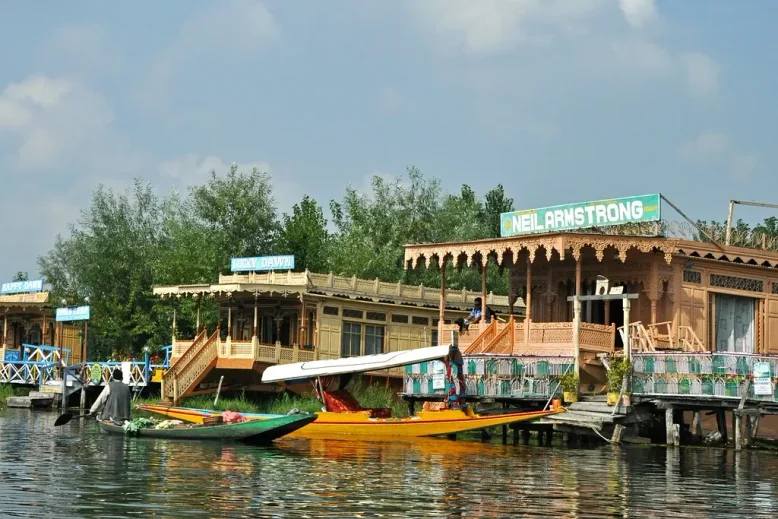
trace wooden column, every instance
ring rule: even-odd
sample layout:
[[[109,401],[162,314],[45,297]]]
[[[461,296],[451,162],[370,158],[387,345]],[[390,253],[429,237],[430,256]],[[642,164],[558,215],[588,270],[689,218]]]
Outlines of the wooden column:
[[[228,301],[228,313],[227,334],[227,339],[229,340],[231,339],[232,325],[232,301]]]
[[[173,301],[173,306],[172,327],[172,332],[173,342],[174,344],[176,339],[177,317],[177,310],[175,302],[175,298]]]
[[[196,301],[196,321],[195,336],[199,335],[200,329],[200,323],[201,303],[202,295],[198,295]]]
[[[4,315],[3,332],[3,339],[2,344],[4,350],[7,346],[8,320],[8,310],[6,307]]]
[[[486,311],[487,279],[487,272],[488,256],[484,256],[482,259],[482,281],[481,298],[482,300],[481,317],[480,325],[482,330],[485,329],[486,323],[485,319],[486,315]]]
[[[305,316],[306,312],[304,300],[304,296],[300,295],[301,308],[300,323],[300,329],[298,335],[298,346],[304,345],[305,341]]]
[[[255,292],[254,297],[255,301],[254,302],[253,322],[252,335],[252,341],[258,337],[258,294]]]
[[[576,298],[573,302],[573,329],[574,363],[575,374],[580,376],[580,334],[581,312],[581,301]]]
[[[582,296],[581,286],[582,282],[582,263],[580,253],[576,260],[575,281],[575,296]]]
[[[630,299],[625,297],[622,299],[623,305],[623,315],[625,335],[624,354],[627,360],[631,360],[631,345],[630,322],[630,313],[631,303]]]
[[[438,343],[443,342],[442,333],[444,325],[445,317],[446,293],[447,274],[446,269],[446,261],[444,257],[439,260],[439,266],[441,273],[440,295],[439,310],[438,337]]]
[[[531,310],[532,300],[532,288],[531,265],[530,255],[528,253],[526,265],[526,288],[525,309],[524,332],[524,341],[525,347],[529,347],[530,341]]]

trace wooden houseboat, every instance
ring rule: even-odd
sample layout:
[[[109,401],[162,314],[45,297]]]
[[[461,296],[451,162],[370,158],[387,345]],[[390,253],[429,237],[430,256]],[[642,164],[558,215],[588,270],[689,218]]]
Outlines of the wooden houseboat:
[[[0,294],[0,315],[2,315],[2,349],[0,349],[0,360],[7,362],[40,361],[59,360],[59,350],[63,351],[63,360],[70,364],[80,363],[85,356],[82,334],[83,326],[55,322],[54,308],[49,299],[49,292],[42,291]]]
[[[632,363],[632,400],[664,400],[666,408],[746,408],[749,403],[778,413],[778,253],[765,245],[753,248],[723,244],[714,239],[703,240],[662,236],[658,219],[654,224],[617,227],[612,220],[608,233],[581,226],[556,230],[553,226],[482,241],[406,245],[406,268],[438,268],[444,287],[447,268],[470,267],[484,272],[490,262],[510,270],[511,300],[523,295],[526,306],[523,318],[478,325],[463,333],[446,322],[448,314],[441,305],[438,329],[457,334],[466,361],[468,394],[517,399],[536,397],[539,401],[561,393],[556,379],[572,366],[579,367],[581,393],[604,393],[608,359],[626,352]],[[616,301],[593,300],[600,279],[632,297],[628,306]],[[406,394],[425,399],[427,386],[423,370],[406,374]],[[528,228],[538,222],[538,212],[555,210],[549,208],[503,215],[503,224],[509,232],[514,217],[523,218]],[[761,384],[747,382],[755,376],[761,377]],[[624,351],[624,343],[628,337],[632,349]],[[488,291],[484,274],[482,292]]]
[[[178,337],[174,310],[171,366],[162,379],[162,397],[177,402],[181,397],[212,389],[223,374],[227,386],[234,383],[253,390],[276,390],[276,386],[259,384],[261,374],[268,365],[406,350],[438,344],[441,290],[425,287],[307,272],[273,272],[220,275],[217,284],[205,284],[153,287],[154,294],[175,302],[184,297],[195,299],[197,307],[196,337]],[[448,313],[444,325],[450,328],[455,318],[468,316],[478,292],[460,290],[446,292],[445,309]],[[218,329],[208,330],[201,326],[199,310],[202,298],[212,298],[219,302],[220,312]],[[503,315],[508,314],[508,296],[489,293],[485,299],[488,304]],[[404,374],[401,367],[372,375],[400,380]],[[515,304],[513,309],[521,314],[522,304]]]

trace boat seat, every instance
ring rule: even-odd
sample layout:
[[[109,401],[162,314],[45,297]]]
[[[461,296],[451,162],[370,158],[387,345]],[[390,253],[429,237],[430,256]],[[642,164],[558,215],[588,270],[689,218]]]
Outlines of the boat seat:
[[[371,418],[387,418],[391,417],[391,408],[365,408],[361,407],[358,401],[346,390],[341,389],[339,390],[323,392],[326,407],[329,412],[347,412],[370,411]]]

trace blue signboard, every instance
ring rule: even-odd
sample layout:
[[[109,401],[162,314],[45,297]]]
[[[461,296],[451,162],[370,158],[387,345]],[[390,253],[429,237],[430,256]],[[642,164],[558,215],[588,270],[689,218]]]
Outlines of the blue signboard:
[[[26,293],[31,292],[40,292],[43,288],[43,279],[36,279],[38,280],[33,280],[9,282],[2,283],[0,286],[0,294]]]
[[[271,256],[243,258],[231,258],[231,269],[233,272],[240,271],[259,271],[282,270],[290,270],[294,269],[294,255],[284,255],[280,256]]]
[[[56,308],[56,322],[90,320],[90,306],[80,306],[76,307]]]

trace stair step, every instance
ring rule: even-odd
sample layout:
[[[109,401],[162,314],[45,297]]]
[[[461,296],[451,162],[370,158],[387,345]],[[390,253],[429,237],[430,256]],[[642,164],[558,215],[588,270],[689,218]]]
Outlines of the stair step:
[[[568,412],[549,416],[548,419],[562,422],[577,421],[603,423],[612,423],[614,419],[620,416],[613,417],[609,414],[585,412],[581,411],[566,411]]]
[[[581,395],[578,399],[582,402],[607,402],[607,395]]]
[[[570,404],[566,407],[570,411],[586,411],[611,414],[616,407],[607,405],[607,402],[592,402],[584,401]],[[617,414],[627,414],[632,408],[625,408],[622,404],[618,409]]]

